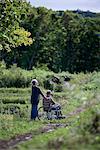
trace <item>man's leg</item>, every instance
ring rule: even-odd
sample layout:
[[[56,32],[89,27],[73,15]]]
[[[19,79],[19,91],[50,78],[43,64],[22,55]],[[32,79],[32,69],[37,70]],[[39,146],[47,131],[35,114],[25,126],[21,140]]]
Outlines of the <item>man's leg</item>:
[[[38,115],[37,105],[32,105],[31,112],[31,119],[35,120]]]

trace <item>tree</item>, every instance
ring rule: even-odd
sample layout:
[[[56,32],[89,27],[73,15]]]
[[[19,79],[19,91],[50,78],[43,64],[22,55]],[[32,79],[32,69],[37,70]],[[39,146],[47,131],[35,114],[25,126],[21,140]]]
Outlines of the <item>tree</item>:
[[[31,33],[27,31],[22,27],[20,26],[20,22],[22,17],[25,13],[28,10],[25,10],[26,5],[27,3],[23,0],[0,0],[0,50],[12,51],[11,50],[13,46],[13,48],[23,45],[21,44],[28,45],[32,44],[32,38],[30,38]]]

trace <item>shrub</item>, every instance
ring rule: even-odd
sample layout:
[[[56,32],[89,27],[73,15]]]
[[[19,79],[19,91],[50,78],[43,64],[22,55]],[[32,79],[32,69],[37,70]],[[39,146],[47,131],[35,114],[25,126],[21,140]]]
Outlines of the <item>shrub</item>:
[[[45,80],[44,81],[44,88],[47,89],[53,90],[54,89],[54,85],[50,83],[49,79]]]
[[[63,87],[62,84],[56,84],[55,88],[54,89],[55,92],[62,92],[63,91]]]
[[[27,71],[20,68],[15,65],[14,65],[9,69],[2,69],[2,73],[0,77],[0,87],[18,87],[16,88],[25,87],[29,87],[30,85],[33,74],[32,71]]]

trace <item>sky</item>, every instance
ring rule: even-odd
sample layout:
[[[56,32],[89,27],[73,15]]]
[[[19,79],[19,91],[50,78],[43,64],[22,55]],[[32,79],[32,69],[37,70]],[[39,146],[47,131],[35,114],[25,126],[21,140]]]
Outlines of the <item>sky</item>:
[[[90,10],[88,11],[96,12],[100,12],[100,0],[28,0],[26,1],[30,1],[31,4],[36,7],[43,6],[49,9],[58,10],[75,10],[79,9],[85,11]]]

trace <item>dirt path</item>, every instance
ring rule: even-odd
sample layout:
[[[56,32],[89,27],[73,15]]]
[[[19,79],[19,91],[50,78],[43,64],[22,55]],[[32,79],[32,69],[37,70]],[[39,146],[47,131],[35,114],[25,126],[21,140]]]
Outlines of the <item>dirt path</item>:
[[[61,124],[57,123],[58,124],[54,123],[56,124],[48,123],[50,124],[44,125],[46,126],[41,128],[37,131],[33,131],[33,134],[32,132],[30,133],[26,133],[21,135],[17,135],[8,140],[0,140],[0,150],[7,150],[14,147],[18,144],[25,141],[32,140],[30,139],[34,138],[34,136],[38,135],[42,133],[42,134],[44,133],[51,132],[57,129],[58,128],[62,128],[62,127],[64,128],[69,125],[65,124],[63,124],[59,123]],[[87,104],[78,108],[74,111],[69,113],[68,115],[67,113],[67,118],[71,117],[72,116],[77,115],[82,112],[91,107],[97,104],[97,103],[92,102],[91,104]]]
[[[20,135],[13,137],[9,140],[0,140],[0,150],[8,150],[9,148],[14,146],[20,142],[26,141],[31,139],[32,137],[32,133],[25,133],[27,134]]]
[[[58,129],[56,128],[66,127],[66,125],[64,124],[59,123],[61,124],[48,124],[44,126],[46,127],[43,127],[36,131],[34,131],[30,133],[26,133],[21,135],[17,135],[8,140],[0,140],[0,150],[9,150],[7,149],[12,148],[18,144],[22,142],[30,140],[36,136],[37,135],[49,132],[53,132],[51,131]]]

